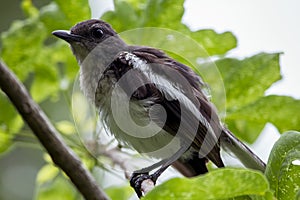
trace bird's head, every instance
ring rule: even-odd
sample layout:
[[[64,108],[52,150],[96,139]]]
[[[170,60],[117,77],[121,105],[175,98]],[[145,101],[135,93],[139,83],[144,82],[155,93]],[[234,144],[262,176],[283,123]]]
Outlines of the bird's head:
[[[99,45],[104,46],[101,48],[109,51],[113,53],[115,49],[119,49],[126,44],[119,38],[117,34],[109,24],[101,20],[91,19],[92,20],[87,20],[79,23],[72,27],[70,31],[61,30],[57,30],[51,33],[59,38],[64,40],[70,44],[73,52],[77,59],[81,64],[88,54]],[[110,42],[103,42],[108,40]]]

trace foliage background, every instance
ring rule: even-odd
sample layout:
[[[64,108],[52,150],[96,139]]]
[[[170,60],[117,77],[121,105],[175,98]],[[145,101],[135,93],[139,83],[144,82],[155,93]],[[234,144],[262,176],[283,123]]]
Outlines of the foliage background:
[[[265,91],[276,81],[280,79],[279,60],[280,54],[276,53],[269,54],[261,53],[242,60],[238,60],[234,58],[223,58],[225,53],[237,45],[237,40],[231,32],[219,33],[212,30],[205,30],[192,32],[184,25],[180,23],[183,12],[182,5],[183,1],[174,2],[170,1],[130,1],[117,1],[116,8],[117,14],[112,12],[106,13],[103,17],[108,21],[119,31],[137,27],[150,26],[156,26],[172,28],[183,32],[199,42],[207,49],[209,54],[221,59],[216,62],[223,76],[226,88],[227,100],[227,116],[226,121],[229,127],[236,133],[244,133],[237,136],[250,143],[254,142],[267,122],[273,123],[281,133],[290,129],[299,130],[300,116],[293,111],[300,109],[299,101],[290,97],[280,96],[265,96]],[[48,6],[49,1],[33,1],[34,6],[44,7],[39,11],[32,6],[31,1],[26,0],[22,3],[24,15],[19,8],[15,7],[17,13],[7,12],[7,18],[12,13],[12,19],[18,19],[27,17],[26,21],[17,22],[10,26],[9,19],[1,32],[11,27],[10,31],[2,33],[1,44],[2,48],[1,57],[14,71],[30,90],[33,97],[39,103],[56,126],[64,135],[66,140],[84,160],[87,166],[93,169],[95,164],[78,143],[78,138],[74,137],[74,131],[70,114],[70,87],[77,72],[76,64],[67,45],[61,42],[56,42],[50,34],[53,29],[67,29],[78,21],[89,18],[89,12],[86,1],[65,2],[58,0]],[[43,155],[41,148],[36,140],[31,135],[30,131],[15,114],[13,108],[8,106],[7,100],[1,95],[0,103],[1,109],[0,121],[1,125],[0,129],[1,151],[7,153],[2,155],[0,163],[0,199],[31,199],[34,191],[39,199],[48,199],[62,197],[66,199],[79,198],[73,189],[51,164],[48,157]],[[111,194],[115,194],[117,190],[128,191],[127,187],[111,189]],[[214,84],[212,77],[206,77],[208,82],[212,85]],[[267,185],[256,192],[268,191]],[[43,166],[36,181],[36,173]],[[260,175],[252,174],[259,180]],[[13,6],[19,6],[18,2],[14,2]],[[10,9],[4,9],[2,15]],[[99,183],[104,178],[100,176]],[[246,195],[250,193],[238,193]],[[246,174],[251,172],[241,172]],[[219,175],[223,179],[224,175]]]
[[[0,156],[0,200],[10,199],[10,198],[15,200],[22,199],[32,199],[34,192],[36,175],[39,170],[44,164],[43,153],[40,148],[38,143],[33,139],[34,146],[31,142],[30,145],[22,143],[23,144],[18,143],[8,152]],[[10,26],[13,21],[19,19],[24,19],[25,17],[20,4],[21,1],[17,0],[5,0],[1,2],[0,11],[1,15],[0,20],[0,32],[6,31]],[[46,0],[38,0],[33,3],[40,6],[47,4],[49,2]],[[4,111],[0,110],[0,115],[3,116]],[[3,94],[0,94],[2,99]],[[2,40],[0,46],[2,46]],[[0,123],[2,125],[3,122]]]

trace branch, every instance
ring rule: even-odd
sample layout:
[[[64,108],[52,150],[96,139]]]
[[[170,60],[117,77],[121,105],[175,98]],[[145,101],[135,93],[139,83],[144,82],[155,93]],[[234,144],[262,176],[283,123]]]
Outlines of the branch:
[[[97,184],[95,180],[87,169],[83,165],[79,159],[69,147],[65,144],[57,131],[46,116],[45,114],[29,95],[25,87],[7,67],[0,60],[0,88],[4,91],[16,108],[22,117],[27,123],[41,143],[47,151],[56,165],[63,170],[84,197],[86,200],[105,200],[109,198],[107,196]]]

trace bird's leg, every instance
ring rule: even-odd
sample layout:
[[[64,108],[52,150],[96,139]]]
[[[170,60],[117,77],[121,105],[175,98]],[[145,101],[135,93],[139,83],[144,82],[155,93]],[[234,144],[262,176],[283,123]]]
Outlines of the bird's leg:
[[[152,180],[155,185],[157,179],[162,172],[166,169],[167,169],[168,165],[164,170],[161,171],[161,170],[163,168],[159,168],[154,174],[150,175],[149,176],[149,172],[158,167],[163,165],[163,164],[167,162],[167,159],[164,159],[150,166],[133,172],[132,177],[131,175],[130,183],[131,187],[133,187],[138,197],[140,198],[143,196],[141,190],[141,185],[143,181],[148,179]],[[160,171],[159,176],[156,172]],[[157,175],[155,175],[156,173]]]
[[[170,157],[166,159],[164,159],[150,166],[134,172],[133,173],[131,177],[130,182],[131,187],[133,187],[138,197],[141,198],[143,195],[141,190],[141,186],[143,181],[148,179],[152,180],[155,185],[156,181],[161,174],[174,162],[180,158],[181,156],[186,150],[185,148],[180,148],[175,154]],[[149,175],[149,172],[154,169],[160,166],[161,166],[158,170],[153,173],[154,174]]]

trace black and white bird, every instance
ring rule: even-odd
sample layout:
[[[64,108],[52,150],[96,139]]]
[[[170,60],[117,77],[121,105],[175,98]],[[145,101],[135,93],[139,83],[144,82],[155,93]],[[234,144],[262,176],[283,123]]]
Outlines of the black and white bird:
[[[131,184],[135,189],[139,197],[143,195],[140,189],[141,182],[146,179],[151,179],[155,182],[162,172],[171,165],[178,169],[183,175],[190,177],[208,172],[206,164],[209,160],[219,167],[225,167],[220,155],[220,148],[224,147],[236,155],[246,167],[262,171],[265,171],[265,164],[245,145],[240,141],[221,123],[214,106],[203,92],[203,83],[199,76],[187,66],[176,61],[160,50],[149,47],[127,45],[112,28],[108,23],[100,20],[93,19],[78,23],[68,31],[53,31],[54,35],[68,42],[80,66],[80,83],[82,91],[87,97],[99,110],[100,118],[108,131],[120,142],[129,145],[140,153],[144,153],[150,156],[161,159],[161,161],[153,165],[134,172],[131,179]],[[151,176],[149,172],[158,168]]]

